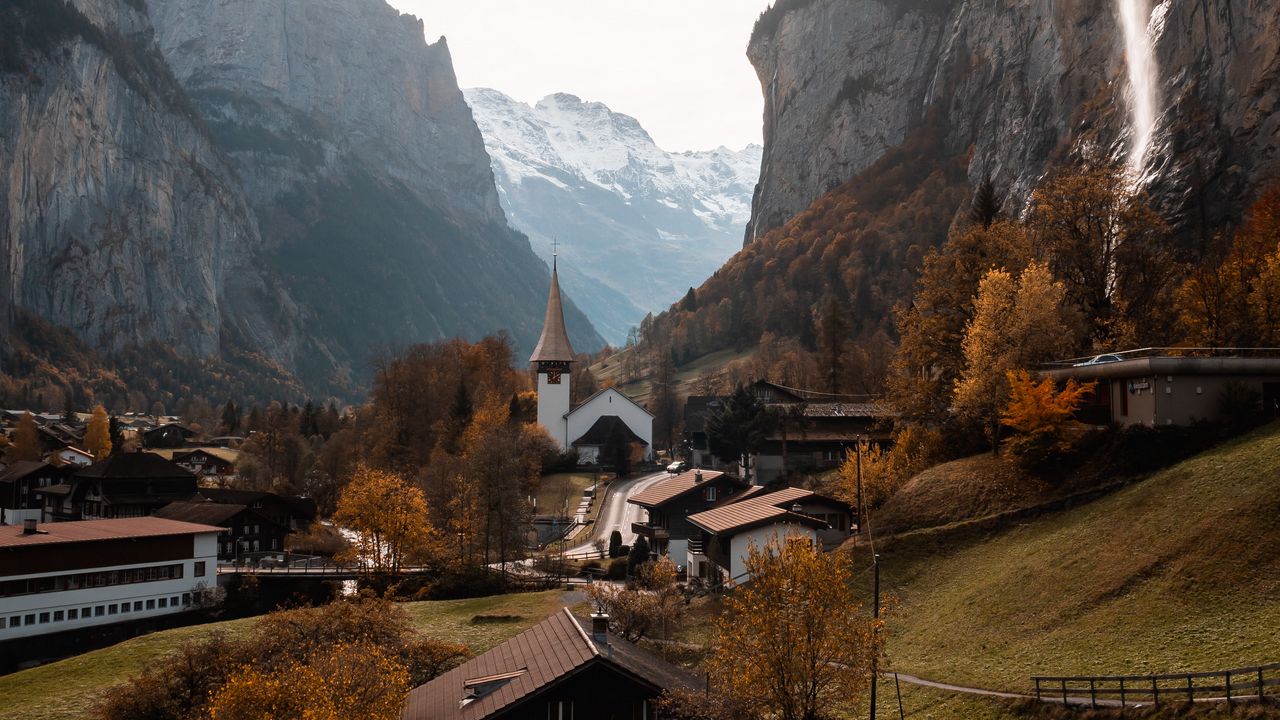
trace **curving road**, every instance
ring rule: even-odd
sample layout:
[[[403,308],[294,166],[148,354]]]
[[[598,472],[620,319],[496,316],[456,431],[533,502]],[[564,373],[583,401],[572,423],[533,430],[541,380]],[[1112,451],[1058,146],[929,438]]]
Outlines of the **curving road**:
[[[590,537],[582,544],[566,549],[566,554],[576,554],[595,550],[595,541],[602,539],[607,542],[612,531],[617,530],[621,532],[623,544],[631,544],[637,536],[631,530],[632,523],[644,521],[646,515],[645,510],[635,505],[631,505],[626,502],[628,497],[649,487],[666,478],[672,476],[663,471],[639,477],[615,482],[609,486],[599,518],[593,527]]]

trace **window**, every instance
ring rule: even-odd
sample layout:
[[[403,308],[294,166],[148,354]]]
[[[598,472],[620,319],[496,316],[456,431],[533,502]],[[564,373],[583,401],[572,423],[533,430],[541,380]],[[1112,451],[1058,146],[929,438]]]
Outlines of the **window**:
[[[133,604],[133,611],[136,612],[143,610],[143,601],[135,601]]]
[[[97,617],[103,616],[105,613],[105,606],[96,606],[94,609],[94,616]]]
[[[182,596],[182,602],[183,606],[191,604],[191,593],[184,593]]]
[[[158,607],[163,608],[167,607],[167,598],[161,597],[158,601]]]
[[[20,627],[22,623],[21,620],[21,616],[11,616],[8,620],[8,627]]]
[[[25,614],[24,625],[31,625],[35,624],[36,620],[36,614]]]
[[[67,611],[68,620],[74,620],[78,619],[78,609],[72,608]]]
[[[150,599],[146,601],[146,609],[151,610],[155,609],[155,605],[156,601],[154,599]]]
[[[197,577],[203,577],[206,572],[206,565],[205,561],[197,561],[194,565],[194,569],[193,574]]]
[[[170,607],[179,607],[179,596],[174,596],[170,598]]]
[[[39,623],[44,624],[50,622],[50,612],[41,612],[39,615]]]
[[[131,602],[125,602],[120,604],[119,611],[120,613],[125,614],[129,613],[131,609]]]
[[[715,501],[717,496],[715,487],[707,487],[706,490],[706,499],[709,503]]]
[[[118,613],[118,604],[111,604],[108,606],[107,613],[110,615],[114,615]]]
[[[54,611],[53,616],[53,622],[59,622],[63,621],[65,616],[65,612],[61,610],[57,610],[59,611]]]
[[[553,701],[548,703],[548,720],[573,720],[573,701]]]
[[[82,619],[91,617],[92,613],[92,607],[86,607],[81,610],[81,617]]]

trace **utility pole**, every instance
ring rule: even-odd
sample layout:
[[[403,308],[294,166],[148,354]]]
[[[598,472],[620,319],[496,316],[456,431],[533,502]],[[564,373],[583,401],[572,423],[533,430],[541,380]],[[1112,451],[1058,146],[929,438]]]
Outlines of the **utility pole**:
[[[876,716],[878,665],[878,652],[873,656],[870,695],[870,720],[875,720]],[[873,611],[873,619],[878,621],[880,609],[880,574],[879,557],[877,553],[874,557],[874,588]],[[875,631],[878,636],[878,628]]]
[[[864,523],[863,512],[862,470],[861,458],[863,442],[863,438],[860,434],[856,439],[857,497],[858,508],[857,508],[859,529],[860,531]]]

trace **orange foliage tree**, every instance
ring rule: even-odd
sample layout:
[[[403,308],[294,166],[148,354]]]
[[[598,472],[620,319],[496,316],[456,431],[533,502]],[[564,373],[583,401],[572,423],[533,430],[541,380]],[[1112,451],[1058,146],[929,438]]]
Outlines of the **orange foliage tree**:
[[[856,711],[869,684],[875,663],[883,652],[883,621],[872,618],[853,588],[853,573],[846,553],[823,553],[805,537],[794,536],[751,547],[745,566],[753,579],[725,598],[726,611],[717,619],[711,655],[706,663],[716,694],[735,698],[760,716],[792,720],[808,720]]]
[[[1039,462],[1070,449],[1073,439],[1084,428],[1083,424],[1074,419],[1074,414],[1095,387],[1095,383],[1080,384],[1074,379],[1069,379],[1064,388],[1059,391],[1053,379],[1046,377],[1038,381],[1026,369],[1008,372],[1009,399],[1001,415],[1001,423],[1017,433],[1006,444],[1013,455],[1027,462]]]
[[[87,426],[84,438],[87,451],[94,456],[95,460],[100,461],[105,459],[112,453],[112,444],[110,434],[110,421],[106,411],[102,405],[97,405],[92,409],[92,414]]]
[[[360,563],[374,573],[388,573],[394,576],[407,561],[424,561],[440,555],[440,537],[429,521],[427,504],[422,491],[397,474],[360,465],[338,499],[334,523],[356,534],[350,547],[339,554],[343,560]]]

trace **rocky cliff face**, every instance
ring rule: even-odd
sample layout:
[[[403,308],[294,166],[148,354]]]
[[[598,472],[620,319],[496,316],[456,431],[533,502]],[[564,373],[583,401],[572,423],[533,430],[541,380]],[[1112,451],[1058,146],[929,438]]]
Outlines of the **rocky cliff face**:
[[[501,200],[512,225],[530,236],[536,251],[549,261],[553,238],[561,243],[560,274],[562,286],[583,304],[593,324],[611,342],[620,346],[648,312],[661,311],[711,274],[739,247],[760,165],[760,146],[679,153],[664,152],[634,118],[567,94],[550,95],[531,107],[490,88],[464,91],[489,148]]]
[[[0,289],[0,317],[6,321],[20,308],[72,329],[99,347],[112,349],[157,340],[191,355],[216,355],[228,330],[256,339],[265,348],[287,355],[289,323],[266,310],[275,300],[251,262],[260,240],[256,221],[227,164],[210,141],[152,43],[146,14],[122,0],[82,0],[76,5],[20,0],[5,10],[4,67],[0,68]]]
[[[538,336],[549,276],[524,237],[508,228],[498,198],[483,141],[457,84],[445,40],[427,45],[421,21],[398,12],[380,0],[263,0],[245,4],[212,0],[148,0],[161,49],[216,140],[242,178],[268,246],[263,261],[300,306],[306,346],[298,365],[311,384],[338,372],[361,371],[370,354],[394,346],[452,336],[476,337],[507,328],[518,347],[529,350]],[[584,316],[570,305],[567,320],[575,345],[587,351],[602,343]]]
[[[781,224],[831,188],[863,170],[926,122],[936,122],[950,153],[973,149],[969,175],[974,182],[988,175],[1020,202],[1054,159],[1087,148],[1120,159],[1127,139],[1129,94],[1120,26],[1112,0],[1048,3],[1030,0],[782,0],[760,20],[748,49],[766,95],[765,155],[747,241]],[[1161,114],[1147,175],[1151,188],[1181,225],[1229,220],[1240,212],[1242,196],[1276,169],[1280,115],[1274,112],[1280,89],[1280,3],[1275,0],[1163,0],[1153,10]]]

